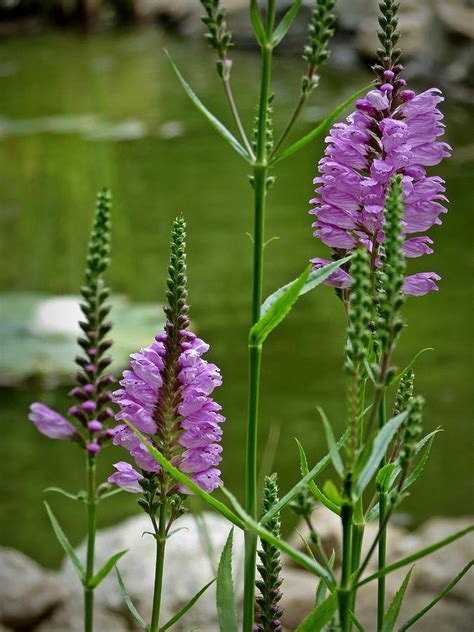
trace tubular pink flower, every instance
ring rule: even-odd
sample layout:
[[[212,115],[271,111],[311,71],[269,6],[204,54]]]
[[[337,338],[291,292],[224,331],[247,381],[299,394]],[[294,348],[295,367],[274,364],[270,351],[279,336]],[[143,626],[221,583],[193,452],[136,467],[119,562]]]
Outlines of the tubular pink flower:
[[[209,493],[222,484],[218,468],[221,458],[222,449],[219,444],[222,434],[220,426],[225,418],[218,412],[222,409],[210,396],[214,389],[223,382],[218,368],[202,358],[210,347],[190,332],[181,330],[180,352],[177,361],[177,383],[175,387],[176,426],[177,432],[172,431],[173,439],[168,438],[169,431],[163,428],[160,420],[174,415],[173,411],[162,410],[169,398],[169,386],[166,379],[168,358],[166,350],[166,333],[159,333],[151,346],[131,355],[130,370],[125,371],[120,384],[123,388],[113,393],[113,399],[121,408],[115,419],[128,421],[144,434],[159,449],[172,458],[172,462]],[[112,442],[127,449],[141,470],[148,472],[160,472],[160,466],[129,427],[125,424],[119,424]],[[119,474],[113,474],[111,482],[121,480]],[[161,396],[164,388],[168,389],[166,399]],[[166,442],[166,450],[162,449]],[[181,492],[187,491],[180,487]]]
[[[131,493],[139,493],[143,491],[138,481],[143,480],[143,476],[138,472],[128,463],[123,461],[114,464],[114,468],[118,471],[108,477],[108,482],[116,485]]]
[[[40,403],[33,403],[30,407],[29,418],[40,432],[49,438],[58,439],[72,439],[76,433],[74,426],[61,415],[44,404]]]
[[[432,253],[432,240],[423,233],[441,222],[440,216],[446,212],[443,180],[436,176],[427,176],[425,168],[437,164],[450,154],[451,148],[446,143],[436,140],[444,133],[443,116],[437,106],[443,99],[439,89],[433,88],[418,95],[411,91],[398,89],[406,82],[397,79],[392,71],[385,71],[385,82],[380,88],[369,91],[364,98],[356,102],[356,109],[344,123],[337,123],[329,133],[324,157],[319,161],[319,176],[314,179],[317,197],[310,201],[314,206],[309,213],[316,216],[314,235],[333,250],[334,259],[341,258],[361,244],[374,254],[372,260],[379,266],[379,255],[383,248],[383,228],[385,200],[391,178],[398,173],[402,175],[404,206],[403,231],[405,238],[404,255],[413,258]],[[429,291],[438,289],[435,281],[440,278],[433,273],[421,273],[407,278],[404,288],[405,293],[419,296]],[[325,280],[327,284],[344,289],[352,284],[348,271],[338,270]],[[316,269],[330,262],[326,259],[316,258],[311,260]]]

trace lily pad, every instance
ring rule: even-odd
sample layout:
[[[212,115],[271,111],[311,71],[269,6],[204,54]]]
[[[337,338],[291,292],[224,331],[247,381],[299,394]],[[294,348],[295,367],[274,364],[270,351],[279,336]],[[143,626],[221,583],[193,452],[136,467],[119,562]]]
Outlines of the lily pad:
[[[0,336],[2,340],[2,352],[0,358],[0,384],[12,385],[31,377],[39,377],[51,382],[69,382],[75,372],[74,359],[79,350],[76,340],[80,330],[77,323],[81,315],[78,296],[52,296],[36,293],[6,293],[0,299]],[[114,324],[111,336],[115,342],[112,351],[113,360],[112,370],[117,371],[123,368],[127,363],[129,354],[151,343],[155,335],[164,325],[164,317],[161,304],[155,303],[133,303],[124,296],[118,296],[111,301],[112,305],[111,318]]]

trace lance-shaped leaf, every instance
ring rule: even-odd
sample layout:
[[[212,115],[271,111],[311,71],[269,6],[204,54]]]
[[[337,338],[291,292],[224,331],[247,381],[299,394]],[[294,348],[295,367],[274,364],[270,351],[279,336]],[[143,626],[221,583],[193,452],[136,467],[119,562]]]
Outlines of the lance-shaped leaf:
[[[322,283],[335,271],[350,260],[353,255],[348,255],[347,257],[331,263],[326,266],[317,269],[310,272],[305,283],[301,288],[298,296],[301,296],[307,293]],[[261,316],[263,317],[280,297],[292,286],[299,280],[295,279],[277,290],[266,299],[261,308]]]
[[[317,607],[325,600],[327,592],[327,586],[326,582],[322,579],[320,579],[316,590],[315,599],[315,608]],[[329,570],[333,571],[335,560],[335,552],[334,549],[328,561]]]
[[[410,628],[443,598],[458,583],[471,568],[474,564],[474,561],[471,560],[442,591],[440,591],[430,603],[414,615],[399,628],[398,627],[398,632],[404,632]]]
[[[139,626],[143,630],[147,630],[147,626],[144,620],[139,613],[134,604],[129,594],[124,582],[121,574],[117,566],[115,567],[119,588],[125,603],[131,614]]]
[[[428,351],[434,351],[434,348],[424,348],[417,352],[410,362],[409,362],[407,366],[405,367],[388,382],[388,384],[392,384],[398,382],[405,373],[410,369],[411,369],[419,357],[423,354]]]
[[[360,581],[355,588],[358,588],[374,580],[384,576],[417,560],[427,556],[436,551],[463,537],[474,530],[474,526],[470,526],[455,533],[450,536],[427,547],[415,553],[389,565]]]
[[[44,503],[51,523],[55,534],[64,551],[65,551],[82,582],[84,582],[85,572],[83,564],[81,563],[67,537],[61,527],[49,505],[45,500]]]
[[[324,411],[321,407],[317,406],[317,409],[321,417],[323,423],[331,461],[336,471],[341,479],[344,477],[344,466],[335,441],[334,435],[331,424]]]
[[[295,0],[293,4],[284,16],[281,21],[278,25],[273,34],[272,39],[272,43],[275,48],[278,44],[282,41],[292,24],[302,4],[302,0]]]
[[[221,632],[238,632],[238,625],[235,604],[234,588],[233,584],[232,567],[233,527],[229,534],[223,549],[218,568],[216,590],[216,602],[219,625]]]
[[[250,15],[252,24],[256,38],[261,47],[265,45],[267,37],[263,24],[257,0],[250,0]]]
[[[111,556],[105,563],[101,568],[91,579],[88,584],[89,588],[94,588],[98,586],[101,582],[109,573],[114,567],[120,558],[127,553],[127,550],[123,550]]]
[[[137,436],[149,452],[162,467],[167,472],[176,480],[194,493],[219,513],[229,520],[232,523],[242,529],[244,528],[242,521],[226,506],[211,495],[206,492],[198,485],[176,467],[150,443],[148,439],[129,422],[125,420],[124,421]]]
[[[334,592],[312,611],[308,616],[298,627],[295,632],[320,632],[331,619],[334,615],[337,609],[337,594]]]
[[[287,315],[298,298],[302,289],[307,281],[310,271],[309,265],[298,278],[287,286],[285,289],[263,314],[258,322],[254,324],[249,333],[249,346],[254,347],[258,347],[263,343],[274,328],[278,326]]]
[[[369,483],[376,472],[385,454],[390,443],[399,427],[407,417],[407,411],[404,411],[388,421],[379,431],[373,442],[371,453],[361,472],[357,477],[355,488],[355,494],[356,498],[360,498]]]
[[[234,508],[244,523],[247,528],[255,532],[260,538],[265,540],[286,554],[304,568],[320,577],[322,577],[327,581],[329,586],[334,586],[334,581],[329,572],[320,564],[276,536],[254,520],[251,516],[249,516],[238,502],[234,495],[226,489],[222,488],[223,493],[228,497]]]
[[[67,491],[59,487],[52,486],[44,489],[42,493],[57,493],[72,500],[84,502],[87,496],[86,491],[81,491],[76,494]]]
[[[414,567],[412,567],[405,577],[400,588],[396,593],[384,617],[382,632],[393,632],[400,610],[412,573]]]
[[[340,516],[340,509],[335,503],[325,496],[325,495],[319,488],[313,480],[309,480],[308,486],[313,495],[314,495],[315,499],[323,504],[331,511]],[[300,456],[300,467],[302,475],[305,476],[309,473],[307,458],[304,450],[300,442],[296,439],[297,444]]]
[[[198,600],[216,580],[213,579],[197,592],[186,605],[165,624],[159,628],[159,632],[164,632],[172,626],[187,613]]]
[[[326,131],[345,109],[359,96],[367,91],[372,86],[365,86],[352,95],[340,105],[320,123],[310,132],[283,151],[275,156],[270,162],[271,166],[286,158],[302,148],[306,145],[325,133]]]
[[[248,162],[250,162],[250,158],[247,152],[233,135],[204,105],[194,92],[191,87],[186,81],[175,64],[170,55],[166,52],[174,70],[185,92],[195,106],[204,116],[212,126],[233,148],[241,156]]]
[[[287,506],[304,487],[321,472],[325,469],[330,462],[330,456],[326,455],[301,479],[297,482],[289,492],[283,496],[278,503],[262,517],[260,524],[264,525],[269,520],[277,513]],[[348,429],[337,443],[339,449],[345,442],[349,434]]]

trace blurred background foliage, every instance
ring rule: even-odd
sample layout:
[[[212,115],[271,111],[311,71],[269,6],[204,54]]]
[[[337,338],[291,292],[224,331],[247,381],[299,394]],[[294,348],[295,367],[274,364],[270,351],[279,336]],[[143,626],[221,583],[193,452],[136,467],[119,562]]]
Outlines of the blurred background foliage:
[[[105,184],[113,191],[113,260],[108,279],[115,293],[134,303],[157,304],[163,300],[169,233],[174,215],[183,210],[188,222],[188,239],[191,315],[197,332],[212,344],[209,358],[221,367],[225,383],[218,394],[226,415],[223,472],[226,485],[242,497],[247,384],[246,340],[250,308],[251,242],[246,234],[252,230],[251,194],[244,166],[193,108],[178,84],[162,49],[168,48],[197,93],[220,119],[230,122],[211,52],[200,38],[199,3],[150,2],[148,18],[128,8],[129,15],[148,24],[110,28],[121,11],[104,4],[87,20],[72,3],[2,2],[0,29],[6,36],[0,42],[0,130],[1,286],[8,294],[75,295],[82,281],[83,265],[96,192]],[[462,61],[470,34],[458,32],[456,45],[437,74],[446,92],[447,141],[454,147],[454,156],[435,171],[446,178],[450,209],[443,226],[433,228],[436,254],[410,262],[410,272],[435,270],[442,275],[441,292],[408,301],[404,312],[409,326],[402,336],[397,363],[403,367],[421,347],[435,347],[417,361],[417,389],[427,397],[426,430],[442,425],[446,432],[438,437],[421,483],[405,505],[412,525],[432,514],[466,514],[466,490],[474,457],[470,395],[472,379],[472,177],[473,141],[470,137],[469,72]],[[273,427],[279,436],[274,462],[283,491],[298,478],[298,457],[294,437],[301,439],[312,462],[324,453],[324,437],[315,406],[321,404],[340,429],[344,423],[345,402],[343,373],[344,312],[332,289],[324,287],[305,297],[272,338],[265,351],[262,408],[262,451]],[[0,389],[2,486],[3,540],[52,566],[62,558],[41,505],[41,491],[50,484],[78,490],[83,484],[81,454],[73,445],[60,444],[41,436],[27,420],[28,403],[38,399],[64,412],[68,408],[67,386],[23,370],[22,379]],[[276,168],[277,181],[270,193],[267,238],[278,237],[266,249],[266,293],[295,277],[311,256],[324,255],[326,249],[312,238],[308,202],[322,143],[315,143]],[[371,79],[360,36],[364,22],[351,22],[349,9],[338,17],[342,31],[332,46],[333,57],[295,135],[306,132],[338,103]],[[236,3],[232,18],[237,40],[245,46],[234,51],[234,87],[246,124],[250,127],[255,112],[258,65],[255,52],[249,45],[245,2]],[[302,67],[299,56],[304,30],[304,14],[287,49],[276,59],[273,85],[277,107],[275,126],[282,128],[297,96]],[[407,75],[416,90],[431,87],[439,48],[429,57],[413,49]],[[83,531],[83,509],[58,497],[54,508],[74,543]],[[107,525],[137,510],[133,497],[118,496],[101,505],[100,525]],[[127,456],[119,450],[106,449],[100,459],[102,477],[108,476],[113,461]],[[446,32],[440,42],[449,49],[454,31],[431,9],[430,17]],[[8,353],[20,364],[31,350],[24,340]],[[23,337],[27,327],[24,314],[17,320],[14,335]],[[42,16],[46,10],[47,20],[75,26],[49,29]],[[146,310],[146,331],[154,331],[153,317]],[[3,351],[11,330],[3,329]],[[77,24],[95,28],[87,35]],[[156,325],[163,319],[156,304]]]

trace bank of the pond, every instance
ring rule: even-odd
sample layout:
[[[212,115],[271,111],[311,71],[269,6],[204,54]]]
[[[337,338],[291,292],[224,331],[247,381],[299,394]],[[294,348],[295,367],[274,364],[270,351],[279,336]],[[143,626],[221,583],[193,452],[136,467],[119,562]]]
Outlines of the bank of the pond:
[[[2,251],[9,264],[0,268],[1,285],[8,291],[35,291],[56,294],[76,293],[82,281],[82,267],[95,194],[105,183],[114,194],[113,262],[109,277],[113,290],[138,301],[163,301],[169,229],[174,215],[184,210],[188,221],[190,294],[192,315],[200,334],[211,343],[210,359],[221,367],[225,382],[219,394],[226,416],[223,469],[226,485],[242,497],[247,377],[246,336],[249,316],[251,243],[246,233],[252,230],[251,194],[244,165],[198,114],[180,88],[162,51],[167,47],[200,96],[221,119],[229,120],[211,54],[204,44],[173,39],[155,30],[138,30],[84,37],[54,33],[8,39],[2,44],[2,114],[0,132]],[[472,330],[470,326],[471,292],[474,263],[471,222],[472,156],[468,111],[447,102],[445,109],[448,128],[447,140],[455,147],[454,158],[435,171],[447,179],[450,212],[433,232],[436,254],[410,263],[411,271],[435,270],[442,275],[441,292],[408,301],[405,312],[409,326],[400,344],[399,365],[406,363],[422,347],[436,347],[417,361],[417,388],[427,397],[426,430],[442,425],[446,431],[435,440],[431,461],[405,506],[415,524],[432,514],[464,514],[473,455],[470,407]],[[273,466],[279,473],[283,491],[298,478],[298,458],[294,437],[301,439],[312,462],[324,453],[324,438],[314,406],[319,403],[342,429],[345,407],[343,365],[344,325],[342,309],[330,288],[322,288],[304,298],[280,329],[273,334],[265,350],[261,443],[264,447],[272,425],[281,430]],[[30,384],[0,391],[2,484],[3,541],[52,566],[62,557],[41,505],[42,489],[53,484],[76,490],[83,486],[82,456],[75,447],[51,441],[38,434],[26,419],[29,402],[40,399],[64,411],[68,405],[66,389],[43,392],[39,386]],[[277,182],[270,192],[267,237],[279,236],[266,249],[266,293],[298,275],[310,257],[327,253],[311,236],[308,200],[312,195],[312,178],[323,145],[315,143],[276,168]],[[338,102],[370,79],[368,72],[329,69],[297,132],[303,134]],[[283,125],[299,86],[301,65],[298,59],[277,58],[275,65],[276,126]],[[257,61],[253,53],[235,54],[235,89],[245,122],[251,126],[256,99]],[[59,497],[50,500],[74,544],[83,534],[83,506]],[[137,510],[133,497],[109,499],[101,508],[100,525],[112,524]],[[104,449],[99,472],[105,478],[118,454]]]

